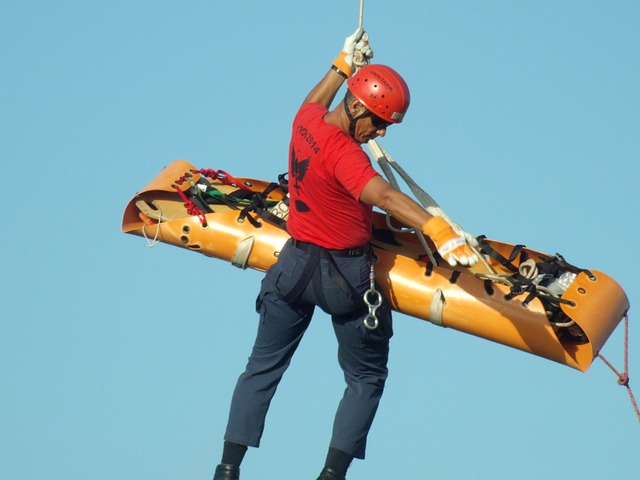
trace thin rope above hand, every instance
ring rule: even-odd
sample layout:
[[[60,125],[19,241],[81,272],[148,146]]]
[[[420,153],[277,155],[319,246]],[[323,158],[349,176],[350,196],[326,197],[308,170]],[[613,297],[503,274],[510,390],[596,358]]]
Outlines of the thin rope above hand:
[[[358,70],[364,66],[369,64],[369,61],[362,51],[358,49],[356,43],[356,48],[353,54],[353,74]],[[364,4],[364,0],[360,0],[359,21],[359,30],[363,30],[363,18]],[[367,40],[364,40],[364,44],[368,43]],[[358,39],[358,43],[362,40]]]

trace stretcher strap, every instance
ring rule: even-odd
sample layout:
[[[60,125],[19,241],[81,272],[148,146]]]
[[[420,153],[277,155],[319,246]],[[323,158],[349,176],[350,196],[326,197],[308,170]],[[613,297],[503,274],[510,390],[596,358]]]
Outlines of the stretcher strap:
[[[478,237],[479,247],[482,252],[490,256],[496,260],[502,265],[510,271],[514,273],[518,272],[518,268],[513,263],[516,258],[521,254],[522,250],[525,246],[520,244],[519,245],[515,245],[508,259],[502,255],[494,249],[485,241],[486,237],[482,235]]]
[[[270,212],[268,208],[267,196],[276,188],[281,185],[272,182],[263,192],[254,192],[252,200],[250,204],[242,209],[239,216],[239,220],[248,219],[253,226],[258,227],[259,225],[256,219],[251,216],[249,212],[255,212],[260,217],[272,224],[286,231],[286,221]]]
[[[255,236],[249,236],[241,241],[238,245],[231,259],[231,264],[237,267],[242,269],[246,269],[248,264],[249,257],[255,243]]]
[[[556,306],[562,303],[574,306],[574,302],[551,295],[541,291],[533,280],[520,274],[519,269],[514,262],[520,256],[520,263],[521,265],[527,256],[524,245],[515,245],[508,258],[505,257],[492,247],[486,240],[485,236],[478,236],[480,250],[485,254],[491,256],[512,273],[509,277],[509,281],[510,293],[506,295],[507,300],[528,292],[528,297],[522,302],[525,307],[536,297],[548,302]],[[567,271],[577,274],[583,272],[592,279],[594,278],[593,274],[588,270],[580,268],[568,263],[559,253],[553,257],[549,257],[543,262],[537,262],[536,264],[541,273],[543,272],[551,276],[557,275],[558,270]]]

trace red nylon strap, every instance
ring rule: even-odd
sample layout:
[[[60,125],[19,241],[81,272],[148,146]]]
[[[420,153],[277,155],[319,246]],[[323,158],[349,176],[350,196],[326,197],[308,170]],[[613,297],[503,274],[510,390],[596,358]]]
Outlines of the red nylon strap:
[[[248,191],[252,191],[251,189],[223,170],[204,169],[200,169],[193,172],[199,173],[205,176],[213,179],[220,180],[223,184],[236,186],[237,187]]]

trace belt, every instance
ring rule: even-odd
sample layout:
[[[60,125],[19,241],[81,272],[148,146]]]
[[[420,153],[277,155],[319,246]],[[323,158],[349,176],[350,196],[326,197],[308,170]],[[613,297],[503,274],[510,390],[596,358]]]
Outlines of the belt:
[[[294,238],[291,238],[291,242],[292,246],[308,253],[311,253],[313,249],[319,248],[336,257],[354,257],[363,256],[372,250],[369,244],[358,247],[340,250],[321,247],[312,243],[300,241]]]

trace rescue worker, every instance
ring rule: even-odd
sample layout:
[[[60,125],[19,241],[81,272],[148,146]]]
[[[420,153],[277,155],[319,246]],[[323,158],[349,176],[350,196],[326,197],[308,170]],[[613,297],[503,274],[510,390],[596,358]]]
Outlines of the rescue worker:
[[[362,296],[370,287],[372,207],[376,206],[406,225],[422,231],[433,240],[440,255],[452,265],[472,266],[478,259],[465,241],[465,232],[456,232],[441,217],[433,217],[408,196],[395,189],[376,172],[361,144],[384,134],[390,125],[402,122],[410,103],[409,89],[400,75],[388,66],[369,64],[353,74],[355,49],[367,59],[372,57],[366,34],[360,28],[345,40],[343,50],[324,77],[308,94],[294,119],[289,154],[290,211],[286,227],[291,236],[263,280],[256,304],[260,317],[255,343],[245,371],[239,378],[232,398],[221,463],[216,468],[214,480],[239,480],[240,466],[249,445],[258,448],[270,402],[310,322],[316,305],[330,315],[338,344],[338,359],[347,387],[337,409],[326,461],[318,480],[344,480],[353,458],[364,459],[367,436],[377,410],[387,376],[389,341],[393,333],[390,307],[386,299],[377,312],[378,328],[368,329],[363,322],[369,311]],[[343,102],[329,111],[330,104],[346,80],[348,89]]]

